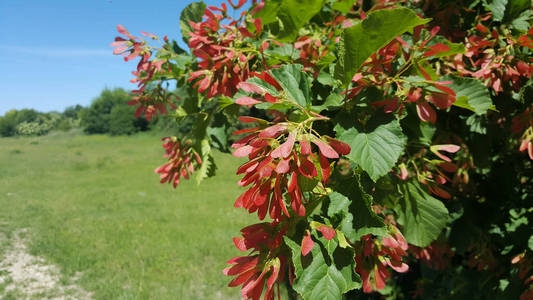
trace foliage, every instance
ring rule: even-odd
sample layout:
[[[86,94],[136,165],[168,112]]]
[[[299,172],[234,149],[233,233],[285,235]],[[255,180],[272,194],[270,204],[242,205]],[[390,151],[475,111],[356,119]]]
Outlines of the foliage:
[[[131,134],[148,128],[148,121],[143,119],[136,119],[133,115],[134,110],[127,106],[127,102],[132,101],[131,96],[123,89],[118,88],[112,90],[106,89],[102,91],[100,96],[93,101],[90,106],[85,109],[79,110],[80,119],[80,123],[84,131],[89,134],[104,133],[108,133],[115,135]]]
[[[55,112],[45,113],[38,112],[32,109],[24,109],[20,110],[12,110],[8,112],[2,117],[0,117],[0,135],[5,137],[17,135],[24,136],[33,136],[44,135],[48,133],[59,126],[59,125],[64,119],[63,115]]]
[[[450,295],[463,299],[533,298],[533,254],[529,244],[533,231],[528,227],[532,214],[533,110],[532,106],[533,36],[531,3],[527,1],[394,1],[333,1],[252,1],[249,11],[242,11],[245,0],[218,7],[194,3],[185,8],[180,24],[191,54],[180,49],[174,41],[145,32],[141,34],[160,44],[154,47],[119,24],[114,53],[127,60],[140,59],[132,81],[139,85],[131,105],[137,106],[135,116],[144,115],[148,120],[167,113],[177,121],[190,121],[191,131],[163,139],[168,162],[156,170],[162,181],[176,185],[194,175],[198,182],[215,174],[216,166],[211,150],[233,148],[233,155],[249,159],[236,170],[244,177],[237,183],[246,189],[236,200],[234,206],[255,214],[263,222],[242,228],[242,237],[234,238],[235,247],[248,253],[230,260],[223,274],[234,277],[229,286],[242,285],[241,294],[245,299],[274,299],[277,285],[285,281],[305,299],[340,299],[344,293],[355,299],[373,291],[390,298],[437,298]],[[169,90],[169,82],[176,82],[176,91]],[[238,128],[231,139],[227,130]]]

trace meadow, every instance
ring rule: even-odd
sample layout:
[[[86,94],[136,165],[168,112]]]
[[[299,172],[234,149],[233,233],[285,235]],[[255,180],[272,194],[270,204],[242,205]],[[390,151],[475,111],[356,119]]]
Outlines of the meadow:
[[[234,170],[240,161],[228,154],[217,153],[218,170],[216,176],[206,180],[198,186],[195,181],[184,182],[175,190],[168,185],[161,185],[153,170],[164,162],[163,151],[158,135],[147,133],[126,137],[112,137],[101,135],[88,136],[72,133],[29,138],[0,138],[0,232],[9,238],[16,230],[27,229],[30,253],[43,257],[60,268],[62,276],[66,281],[76,274],[81,274],[77,284],[91,293],[94,299],[239,299],[239,289],[226,287],[229,280],[221,272],[229,258],[242,254],[233,246],[232,239],[242,227],[255,222],[255,216],[249,216],[244,210],[233,208],[233,202],[242,190],[235,184],[238,180]],[[8,247],[7,241],[1,243],[0,252]],[[2,298],[2,284],[0,284],[0,298]],[[12,294],[4,298],[18,298]]]

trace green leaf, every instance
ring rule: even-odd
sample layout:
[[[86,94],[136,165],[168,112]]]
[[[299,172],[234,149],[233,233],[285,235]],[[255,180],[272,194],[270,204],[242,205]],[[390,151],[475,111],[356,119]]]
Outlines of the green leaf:
[[[285,61],[292,61],[296,60],[300,57],[299,55],[300,51],[299,49],[295,49],[292,44],[284,44],[281,46],[276,46],[272,49],[265,50],[264,53],[271,63],[274,64]],[[273,59],[277,60],[273,62],[272,61]]]
[[[530,250],[533,250],[533,235],[531,236],[530,237],[528,241],[528,246]]]
[[[403,196],[395,210],[399,216],[398,221],[404,227],[402,231],[408,243],[421,247],[426,247],[439,236],[445,226],[448,219],[448,211],[442,202],[429,195],[417,182],[409,182],[400,184],[399,188]]]
[[[295,269],[295,279],[293,287],[305,300],[334,300],[341,299],[343,294],[353,289],[361,287],[361,280],[358,274],[354,272],[355,267],[354,256],[354,251],[350,248],[343,248],[339,247],[335,239],[328,241],[321,237],[314,235],[315,245],[311,252],[305,256],[301,256],[301,245],[285,236],[284,240],[286,244],[290,249],[292,254],[292,259]]]
[[[492,0],[491,2],[487,4],[487,8],[491,11],[493,16],[493,20],[498,22],[502,21],[505,14],[506,7],[508,0]]]
[[[187,45],[190,37],[189,33],[193,30],[188,21],[197,22],[201,22],[206,6],[206,4],[201,1],[199,2],[194,2],[186,6],[183,10],[180,15],[180,26],[182,34],[183,39]]]
[[[325,4],[325,0],[283,0],[281,5],[277,13],[277,16],[280,22],[280,29],[276,36],[277,40],[284,42],[288,42],[293,41],[297,37],[299,29],[307,23],[314,15],[318,13]]]
[[[421,121],[417,115],[416,111],[414,107],[407,107],[407,115],[400,121],[401,125],[409,140],[413,139],[425,145],[430,146],[432,143],[434,135],[437,129],[434,124],[432,124],[429,122],[425,122]]]
[[[291,64],[289,65],[283,65],[282,67],[273,69],[270,71],[272,75],[278,82],[289,99],[295,102],[299,105],[303,107],[307,107],[311,103],[310,92],[310,79],[308,75],[303,71],[303,66],[298,64]]]
[[[341,12],[345,14],[347,14],[356,2],[355,0],[342,0],[338,1],[334,1],[331,6],[332,8],[333,9]]]
[[[321,71],[318,76],[317,79],[317,81],[324,85],[331,86],[333,86],[335,82],[335,80],[332,75],[328,72],[324,71]]]
[[[371,208],[372,202],[372,197],[363,191],[358,181],[355,177],[348,181],[344,181],[340,180],[339,185],[336,189],[337,191],[333,192],[329,195],[330,201],[327,213],[332,220],[339,222],[337,229],[341,231],[352,242],[359,240],[362,235],[372,234],[382,236],[387,235],[387,230],[382,218],[375,214]]]
[[[533,12],[530,10],[528,10],[523,12],[516,18],[511,22],[511,26],[516,29],[523,32],[527,31],[530,27],[529,21],[533,15]]]
[[[214,159],[211,154],[211,149],[208,138],[201,141],[202,153],[201,152],[202,163],[196,175],[196,180],[198,185],[205,179],[214,176],[216,171],[216,165]]]
[[[370,195],[365,192],[360,181],[360,175],[354,174],[347,176],[340,176],[337,172],[334,179],[335,184],[332,188],[335,190],[330,194],[327,214],[331,221],[337,229],[344,233],[347,238],[353,242],[359,240],[361,236],[368,234],[383,236],[387,234],[387,230],[382,218],[374,213],[372,209],[373,199]]]
[[[322,110],[333,109],[340,107],[343,105],[344,96],[341,95],[336,93],[331,93],[321,105],[316,106],[312,106],[313,111],[318,113],[322,111]]]
[[[531,0],[508,0],[506,5],[505,12],[504,21],[512,21],[521,16],[524,12],[532,10],[531,9]]]
[[[475,115],[477,114],[473,114],[467,118],[466,121],[466,125],[470,126],[470,131],[473,132],[485,135],[487,132],[486,122],[483,116]]]
[[[394,120],[388,123],[380,125],[372,131],[367,133],[358,131],[355,126],[345,131],[338,139],[350,145],[352,151],[346,156],[351,160],[361,166],[375,182],[380,177],[388,173],[394,165],[403,151],[406,144],[406,139],[397,120]]]
[[[381,48],[385,46],[396,37],[405,32],[410,31],[416,26],[429,22],[429,19],[423,19],[417,16],[415,12],[406,8],[399,8],[397,9],[378,10],[369,14],[367,18],[361,22],[349,28],[345,29],[341,36],[339,47],[337,64],[335,68],[335,78],[341,80],[347,87],[354,75],[360,67],[370,56]]]
[[[277,20],[278,11],[281,9],[282,2],[281,0],[273,0],[269,1],[265,1],[265,4],[263,8],[252,17],[257,18],[261,18],[263,26],[274,22]]]
[[[484,115],[493,104],[487,87],[483,85],[483,83],[477,79],[473,78],[458,77],[449,75],[442,77],[442,81],[452,81],[452,83],[447,85],[446,86],[452,89],[456,94],[456,101],[453,105],[471,110],[478,115]]]

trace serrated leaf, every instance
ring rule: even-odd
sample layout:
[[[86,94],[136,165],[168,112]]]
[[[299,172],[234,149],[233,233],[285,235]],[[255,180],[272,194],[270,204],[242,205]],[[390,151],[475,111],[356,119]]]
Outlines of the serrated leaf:
[[[298,64],[290,64],[288,65],[283,65],[282,67],[273,69],[270,71],[272,75],[278,82],[289,99],[295,102],[299,105],[303,107],[307,107],[311,103],[310,94],[310,79],[308,75],[303,71],[303,66]]]
[[[523,12],[516,18],[510,23],[513,28],[523,32],[528,31],[528,30],[530,26],[529,21],[533,15],[533,12],[530,10],[528,10]]]
[[[447,85],[446,86],[452,89],[456,94],[456,101],[453,105],[467,109],[468,109],[474,112],[478,115],[484,115],[493,104],[487,87],[483,85],[483,83],[477,79],[473,78],[458,77],[449,75],[447,75],[441,78],[444,81],[452,81],[452,83]]]
[[[183,39],[187,45],[190,37],[189,33],[193,30],[189,23],[190,21],[195,22],[201,22],[206,6],[206,4],[201,1],[199,2],[195,2],[191,3],[184,8],[180,15],[180,26]]]
[[[202,159],[202,163],[199,168],[196,175],[196,181],[198,185],[205,179],[214,176],[216,172],[216,165],[214,159],[211,154],[211,148],[208,140],[205,139],[201,141],[202,153],[201,157]]]
[[[380,177],[388,173],[395,164],[404,149],[407,140],[403,133],[398,121],[394,120],[390,122],[379,126],[372,131],[367,133],[358,131],[355,126],[343,132],[338,139],[350,145],[352,151],[346,156],[351,160],[361,166],[375,182]]]
[[[426,247],[439,236],[446,225],[448,218],[448,211],[442,202],[429,195],[417,182],[409,182],[400,184],[400,192],[404,195],[395,209],[398,215],[398,221],[403,227],[403,233],[408,243],[421,247]]]
[[[331,93],[321,105],[313,106],[312,107],[312,111],[319,113],[323,110],[332,109],[334,109],[342,106],[343,104],[344,97],[342,95],[335,93]]]
[[[429,22],[429,19],[423,19],[417,16],[415,12],[406,8],[399,8],[397,9],[378,10],[369,14],[365,20],[349,28],[345,29],[341,36],[337,63],[335,69],[335,78],[341,80],[347,87],[354,75],[360,67],[370,56],[381,48],[385,46],[396,37],[405,32],[410,31],[416,26]]]
[[[331,220],[337,222],[336,227],[352,242],[359,240],[360,237],[367,234],[371,234],[383,236],[387,234],[387,232],[383,219],[374,213],[371,206],[373,202],[372,197],[365,192],[361,186],[359,176],[354,175],[346,178],[341,177],[335,178],[336,182],[335,189],[329,196],[330,200],[327,213]]]
[[[493,20],[498,22],[502,21],[505,14],[506,7],[508,0],[492,0],[487,4],[487,8],[491,11],[493,16]]]
[[[289,42],[294,40],[298,35],[299,29],[307,23],[314,15],[318,13],[325,4],[325,0],[283,0],[281,5],[277,13],[277,17],[280,22],[280,30],[276,35],[276,39],[283,42]]]
[[[506,5],[505,12],[504,21],[508,22],[512,21],[521,16],[524,12],[529,11],[531,10],[531,6],[532,6],[531,0],[508,0]]]
[[[293,287],[305,300],[334,300],[341,299],[343,294],[355,288],[361,288],[361,280],[358,274],[354,272],[355,265],[354,258],[354,254],[352,248],[343,248],[339,247],[335,239],[328,241],[323,238],[314,235],[315,245],[310,253],[303,257],[301,255],[301,248],[299,244],[285,236],[284,240],[286,244],[290,249],[292,254],[292,259],[295,269],[295,279]]]
[[[292,44],[284,44],[281,46],[276,46],[272,49],[265,50],[264,53],[268,59],[274,58],[280,61],[288,60],[291,61],[297,60],[299,57],[300,50],[299,49],[295,49]]]
[[[473,132],[481,134],[486,134],[487,132],[486,123],[482,116],[479,116],[475,114],[473,114],[466,119],[466,125],[470,126],[470,131]]]
[[[265,1],[264,7],[258,12],[254,15],[254,18],[261,18],[262,22],[264,25],[272,23],[276,21],[279,9],[281,8],[282,2],[281,0],[272,0],[270,1]]]

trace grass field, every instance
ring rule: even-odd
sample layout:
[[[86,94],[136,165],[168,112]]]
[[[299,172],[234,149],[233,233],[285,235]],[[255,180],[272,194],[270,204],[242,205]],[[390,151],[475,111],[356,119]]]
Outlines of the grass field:
[[[29,236],[31,253],[43,257],[60,268],[64,278],[72,277],[78,272],[83,272],[78,284],[93,295],[94,299],[239,299],[239,289],[226,287],[230,279],[220,274],[226,260],[241,253],[233,246],[232,237],[237,235],[240,228],[255,221],[255,217],[233,207],[233,202],[240,192],[234,172],[240,161],[227,154],[217,154],[216,158],[219,166],[217,176],[206,180],[198,187],[195,182],[183,182],[176,191],[168,185],[160,185],[153,169],[163,163],[163,150],[158,136],[147,134],[127,137],[89,136],[70,134],[59,134],[35,138],[0,138],[0,231],[9,237],[17,230],[26,228]],[[5,241],[0,250],[6,247]]]

